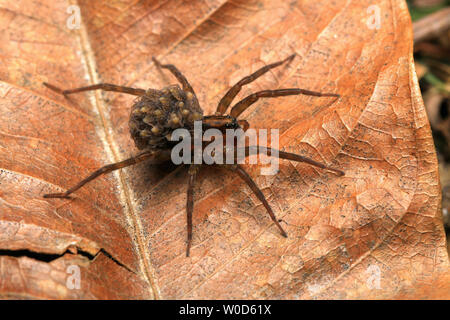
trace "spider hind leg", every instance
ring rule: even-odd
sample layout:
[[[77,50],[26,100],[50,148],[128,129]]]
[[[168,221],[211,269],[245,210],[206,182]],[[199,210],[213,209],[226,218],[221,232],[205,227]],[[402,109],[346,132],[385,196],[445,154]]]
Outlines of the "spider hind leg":
[[[45,198],[70,198],[69,195],[82,187],[89,182],[95,179],[101,175],[106,174],[110,172],[136,164],[140,162],[148,159],[154,156],[154,153],[151,151],[146,151],[134,157],[132,157],[123,161],[107,165],[102,167],[95,171],[86,178],[82,180],[77,184],[63,193],[59,193],[45,194],[42,196]]]
[[[142,89],[133,88],[129,87],[105,83],[96,84],[77,88],[71,89],[63,90],[51,84],[44,82],[43,84],[51,90],[64,95],[86,91],[99,90],[110,91],[124,93],[133,95],[140,96],[144,95],[146,91]]]
[[[194,205],[194,189],[196,177],[199,170],[199,167],[195,165],[191,165],[188,172],[189,176],[187,194],[186,212],[187,214],[187,240],[186,257],[189,257],[192,240],[192,217]]]
[[[250,176],[243,168],[242,166],[238,165],[233,165],[231,166],[222,166],[225,168],[232,171],[237,173],[242,180],[249,186],[252,191],[262,203],[268,212],[270,217],[279,230],[282,236],[287,238],[287,234],[281,226],[275,216],[275,214],[266,199],[260,188],[256,184]]]

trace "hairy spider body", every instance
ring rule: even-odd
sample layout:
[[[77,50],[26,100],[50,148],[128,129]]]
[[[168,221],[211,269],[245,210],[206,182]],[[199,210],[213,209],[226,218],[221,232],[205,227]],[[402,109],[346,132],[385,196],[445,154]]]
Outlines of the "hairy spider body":
[[[73,187],[62,193],[45,194],[44,198],[69,198],[69,195],[100,175],[147,160],[166,161],[170,159],[170,153],[177,141],[172,141],[171,137],[174,130],[181,128],[187,129],[192,135],[195,121],[201,121],[203,131],[212,128],[218,129],[226,135],[227,129],[242,129],[246,131],[249,126],[247,121],[237,119],[245,110],[259,99],[302,94],[311,96],[339,98],[339,94],[329,93],[323,93],[296,88],[259,91],[248,96],[232,106],[230,114],[224,114],[244,85],[252,82],[270,70],[292,60],[296,55],[292,55],[285,59],[265,66],[252,74],[242,79],[229,89],[220,101],[215,114],[204,116],[194,91],[188,81],[176,67],[170,64],[162,65],[153,57],[154,62],[157,67],[167,69],[175,76],[182,86],[172,85],[159,90],[151,89],[146,90],[108,84],[99,84],[67,90],[63,90],[47,83],[43,83],[49,88],[59,93],[66,95],[79,92],[99,89],[130,94],[138,96],[131,109],[129,123],[130,133],[138,149],[143,151],[139,154],[124,161],[104,166],[93,173]],[[245,146],[245,156],[262,152],[270,156],[277,154],[279,158],[300,162],[304,162],[320,168],[332,171],[341,177],[344,172],[303,156],[260,146]],[[237,173],[263,204],[273,222],[284,237],[288,236],[277,220],[273,211],[262,192],[241,165],[235,163],[230,165],[214,164]],[[187,216],[187,243],[186,256],[189,256],[192,239],[192,216],[194,204],[194,192],[195,180],[201,165],[190,163],[188,172],[189,176],[187,194],[186,210]],[[210,143],[202,141],[203,148]]]
[[[193,129],[194,121],[203,119],[203,112],[194,98],[192,93],[183,91],[178,85],[173,85],[160,90],[148,89],[145,94],[139,97],[132,107],[129,122],[130,133],[134,141],[137,148],[141,150],[149,148],[160,149],[168,149],[178,142],[171,141],[171,133],[176,129],[180,128]]]

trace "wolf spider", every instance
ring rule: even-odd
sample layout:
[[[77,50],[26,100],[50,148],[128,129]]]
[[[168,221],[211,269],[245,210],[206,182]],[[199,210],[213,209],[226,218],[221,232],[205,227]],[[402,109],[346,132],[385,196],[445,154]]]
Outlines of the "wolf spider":
[[[87,183],[101,175],[151,159],[162,162],[170,159],[170,150],[175,144],[170,138],[174,129],[181,128],[192,130],[194,121],[202,121],[204,129],[215,128],[223,132],[227,129],[240,129],[247,130],[250,124],[245,120],[236,120],[242,113],[260,98],[270,98],[300,94],[319,97],[339,97],[338,94],[317,92],[296,88],[257,91],[233,105],[228,116],[225,113],[242,87],[252,82],[270,70],[293,60],[294,54],[285,59],[265,66],[250,75],[245,77],[232,86],[221,99],[214,115],[203,116],[203,112],[199,105],[195,92],[183,74],[172,64],[162,64],[153,57],[153,61],[157,67],[167,69],[174,75],[182,86],[172,85],[159,90],[151,89],[146,90],[104,83],[66,90],[62,90],[48,83],[43,84],[50,89],[64,95],[99,89],[130,94],[139,97],[132,107],[129,123],[131,135],[138,149],[145,151],[124,161],[107,165],[99,169],[71,188],[62,193],[45,194],[43,198],[66,198]],[[265,207],[273,222],[278,228],[282,236],[287,237],[286,233],[277,220],[273,211],[262,192],[242,166],[237,164],[222,166],[236,173],[248,186]],[[186,211],[187,215],[187,241],[186,256],[189,256],[192,239],[192,217],[194,205],[194,188],[196,177],[201,165],[190,163],[188,173],[189,177],[188,181]],[[296,154],[258,146],[245,146],[245,156],[265,151],[267,155],[271,155],[273,151],[278,152],[279,158],[300,162],[304,162],[320,168],[332,171],[341,177],[344,172],[303,156]]]

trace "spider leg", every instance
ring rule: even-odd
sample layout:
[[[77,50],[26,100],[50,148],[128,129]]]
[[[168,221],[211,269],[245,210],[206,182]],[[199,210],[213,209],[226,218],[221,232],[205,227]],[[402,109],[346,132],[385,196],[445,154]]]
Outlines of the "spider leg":
[[[267,65],[261,68],[252,74],[243,78],[229,89],[227,93],[223,96],[218,105],[217,109],[216,114],[224,114],[237,94],[239,93],[243,86],[252,82],[270,70],[294,59],[295,55],[296,54],[292,54],[292,55],[285,59],[284,60]]]
[[[247,156],[251,154],[255,154],[265,152],[269,157],[274,151],[274,153],[278,152],[278,157],[280,158],[298,162],[304,162],[316,167],[317,167],[331,171],[335,173],[339,176],[346,175],[343,171],[326,165],[320,162],[318,162],[307,157],[302,156],[297,154],[281,151],[271,148],[260,146],[245,146],[245,155]]]
[[[237,121],[240,126],[243,130],[245,132],[247,131],[250,125],[249,124],[247,120],[239,120]]]
[[[253,192],[262,203],[268,212],[272,220],[280,231],[282,236],[287,237],[287,235],[277,220],[273,211],[262,192],[247,172],[243,168],[242,166],[238,165],[233,165],[231,166],[222,166],[225,168],[233,171],[237,173],[243,181],[247,183],[247,184]]]
[[[266,97],[270,98],[282,96],[296,95],[300,95],[300,94],[312,96],[323,97],[340,97],[340,94],[328,93],[323,93],[296,88],[290,88],[288,89],[265,90],[254,93],[248,96],[237,103],[232,107],[230,114],[232,117],[236,118],[250,106],[254,103],[261,98]]]
[[[161,64],[155,57],[151,57],[157,67],[162,68],[168,69],[177,79],[182,85],[183,86],[183,90],[186,91],[191,92],[196,98],[196,95],[192,87],[189,83],[185,76],[179,71],[177,67],[176,67],[172,64]]]
[[[104,166],[97,170],[74,186],[66,191],[67,192],[60,193],[46,194],[42,196],[45,198],[69,198],[69,195],[83,186],[87,183],[93,180],[99,176],[113,171],[119,169],[127,167],[136,164],[149,158],[156,154],[152,151],[146,151],[136,156],[123,161],[111,164]]]
[[[44,82],[43,84],[50,89],[58,93],[65,95],[86,91],[96,90],[99,89],[107,91],[111,91],[125,93],[138,96],[144,95],[146,91],[144,89],[140,89],[122,86],[105,83],[96,84],[67,90],[63,90],[53,85]]]
[[[187,242],[186,257],[189,257],[192,239],[192,217],[194,205],[194,189],[196,177],[197,173],[198,173],[199,167],[192,164],[189,168],[189,176],[187,194],[186,213],[187,211]]]

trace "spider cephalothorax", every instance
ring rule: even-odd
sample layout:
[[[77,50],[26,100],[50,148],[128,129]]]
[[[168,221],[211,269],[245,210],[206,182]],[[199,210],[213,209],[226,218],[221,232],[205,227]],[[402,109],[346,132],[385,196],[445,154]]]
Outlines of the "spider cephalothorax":
[[[167,69],[175,76],[182,86],[175,85],[169,86],[161,90],[150,89],[146,90],[108,84],[99,84],[68,90],[62,90],[52,85],[44,83],[49,88],[65,95],[78,92],[100,89],[131,94],[138,96],[131,110],[129,125],[131,135],[138,149],[143,150],[140,154],[120,162],[104,166],[93,173],[73,187],[62,193],[44,194],[44,198],[68,198],[70,194],[77,190],[90,181],[103,174],[147,160],[166,161],[170,159],[171,150],[176,143],[171,139],[174,130],[182,128],[192,133],[196,121],[201,121],[203,130],[214,128],[224,133],[229,129],[242,129],[246,131],[249,126],[247,121],[237,119],[245,110],[260,98],[269,98],[301,94],[321,97],[340,97],[336,93],[323,93],[296,88],[258,91],[246,97],[231,107],[230,115],[225,114],[232,102],[243,86],[252,82],[265,73],[274,68],[292,60],[296,55],[292,55],[284,60],[267,65],[241,80],[228,90],[219,103],[215,114],[204,116],[195,93],[188,81],[173,64],[161,65],[157,59],[152,58],[156,66]],[[245,146],[245,155],[255,154],[259,152],[263,152],[270,156],[278,155],[279,158],[300,162],[305,162],[314,166],[332,171],[342,176],[344,172],[303,156],[260,146]],[[241,165],[235,163],[226,165],[214,163],[213,164],[230,170],[238,174],[248,185],[265,207],[273,222],[278,228],[283,236],[288,236],[277,220],[273,211],[262,192]],[[189,175],[186,206],[188,235],[186,255],[189,256],[192,239],[192,216],[194,204],[194,188],[196,176],[202,165],[190,163],[189,168]],[[202,142],[202,148],[209,144]]]

